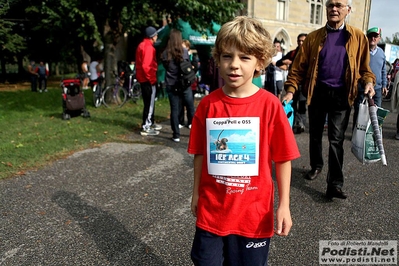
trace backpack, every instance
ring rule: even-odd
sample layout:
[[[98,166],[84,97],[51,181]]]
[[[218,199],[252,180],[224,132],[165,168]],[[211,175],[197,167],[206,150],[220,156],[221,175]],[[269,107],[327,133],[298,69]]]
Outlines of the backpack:
[[[189,87],[195,82],[196,76],[196,72],[192,65],[190,61],[188,61],[184,60],[180,62],[179,67],[179,77],[177,83],[177,84],[181,91],[183,91]]]

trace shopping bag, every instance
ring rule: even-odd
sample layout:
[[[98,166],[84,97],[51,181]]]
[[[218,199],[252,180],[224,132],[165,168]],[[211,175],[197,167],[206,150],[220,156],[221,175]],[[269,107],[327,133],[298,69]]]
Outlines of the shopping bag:
[[[283,107],[288,119],[289,123],[292,129],[293,126],[294,118],[294,110],[292,106],[293,100],[292,100],[289,102],[283,101]]]
[[[382,143],[382,124],[385,118],[389,111],[385,109],[375,106],[373,103],[371,106],[366,98],[359,106],[359,112],[356,124],[354,128],[351,143],[352,145],[351,150],[354,155],[362,164],[371,163],[377,162],[382,160],[383,165],[386,165],[386,160],[384,151]],[[370,114],[374,118],[370,120]]]

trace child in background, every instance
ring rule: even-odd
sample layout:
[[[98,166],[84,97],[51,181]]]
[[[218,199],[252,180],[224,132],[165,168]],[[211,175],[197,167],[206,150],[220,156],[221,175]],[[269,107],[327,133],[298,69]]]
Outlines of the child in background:
[[[188,148],[188,152],[194,155],[194,182],[191,209],[196,219],[196,230],[191,253],[191,257],[195,265],[263,266],[267,264],[270,239],[274,232],[284,237],[289,233],[292,223],[289,206],[289,197],[291,173],[291,161],[300,156],[296,141],[281,103],[274,95],[256,86],[252,82],[270,62],[275,50],[269,33],[257,19],[240,16],[222,26],[218,34],[213,52],[213,57],[225,82],[224,86],[204,97],[199,104],[193,120]],[[274,161],[279,197],[279,201],[276,213],[276,227],[274,231],[274,191],[272,175],[272,164]],[[228,139],[229,146],[224,150],[216,150],[215,142],[223,138]]]

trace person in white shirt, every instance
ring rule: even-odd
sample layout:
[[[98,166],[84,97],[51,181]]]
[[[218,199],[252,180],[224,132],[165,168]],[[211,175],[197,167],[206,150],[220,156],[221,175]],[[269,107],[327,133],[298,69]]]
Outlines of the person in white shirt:
[[[102,67],[101,65],[102,59],[97,59],[92,61],[89,66],[90,77],[90,81],[94,81],[98,79],[100,76],[102,72]]]
[[[281,59],[283,55],[282,51],[281,42],[276,40],[274,42],[274,46],[277,52],[277,53],[272,59],[272,63],[275,67],[275,85],[276,89],[277,97],[281,99],[281,94],[283,87],[283,70],[276,66],[276,62]]]

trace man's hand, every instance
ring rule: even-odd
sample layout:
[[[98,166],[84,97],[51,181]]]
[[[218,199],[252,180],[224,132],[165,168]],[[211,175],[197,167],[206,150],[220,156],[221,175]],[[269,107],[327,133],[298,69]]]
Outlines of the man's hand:
[[[373,97],[375,95],[375,91],[372,82],[371,84],[370,82],[366,84],[364,94],[369,95],[371,97]]]
[[[278,67],[282,70],[288,70],[288,66],[286,65],[282,65]]]
[[[291,101],[293,98],[293,93],[291,92],[287,92],[283,98],[282,97],[282,102],[286,101],[287,103]]]
[[[291,65],[292,63],[292,61],[288,59],[286,59],[282,61],[283,63],[283,64],[287,65]]]
[[[382,87],[382,94],[383,96],[387,96],[388,92],[388,90],[385,86],[383,89]]]

